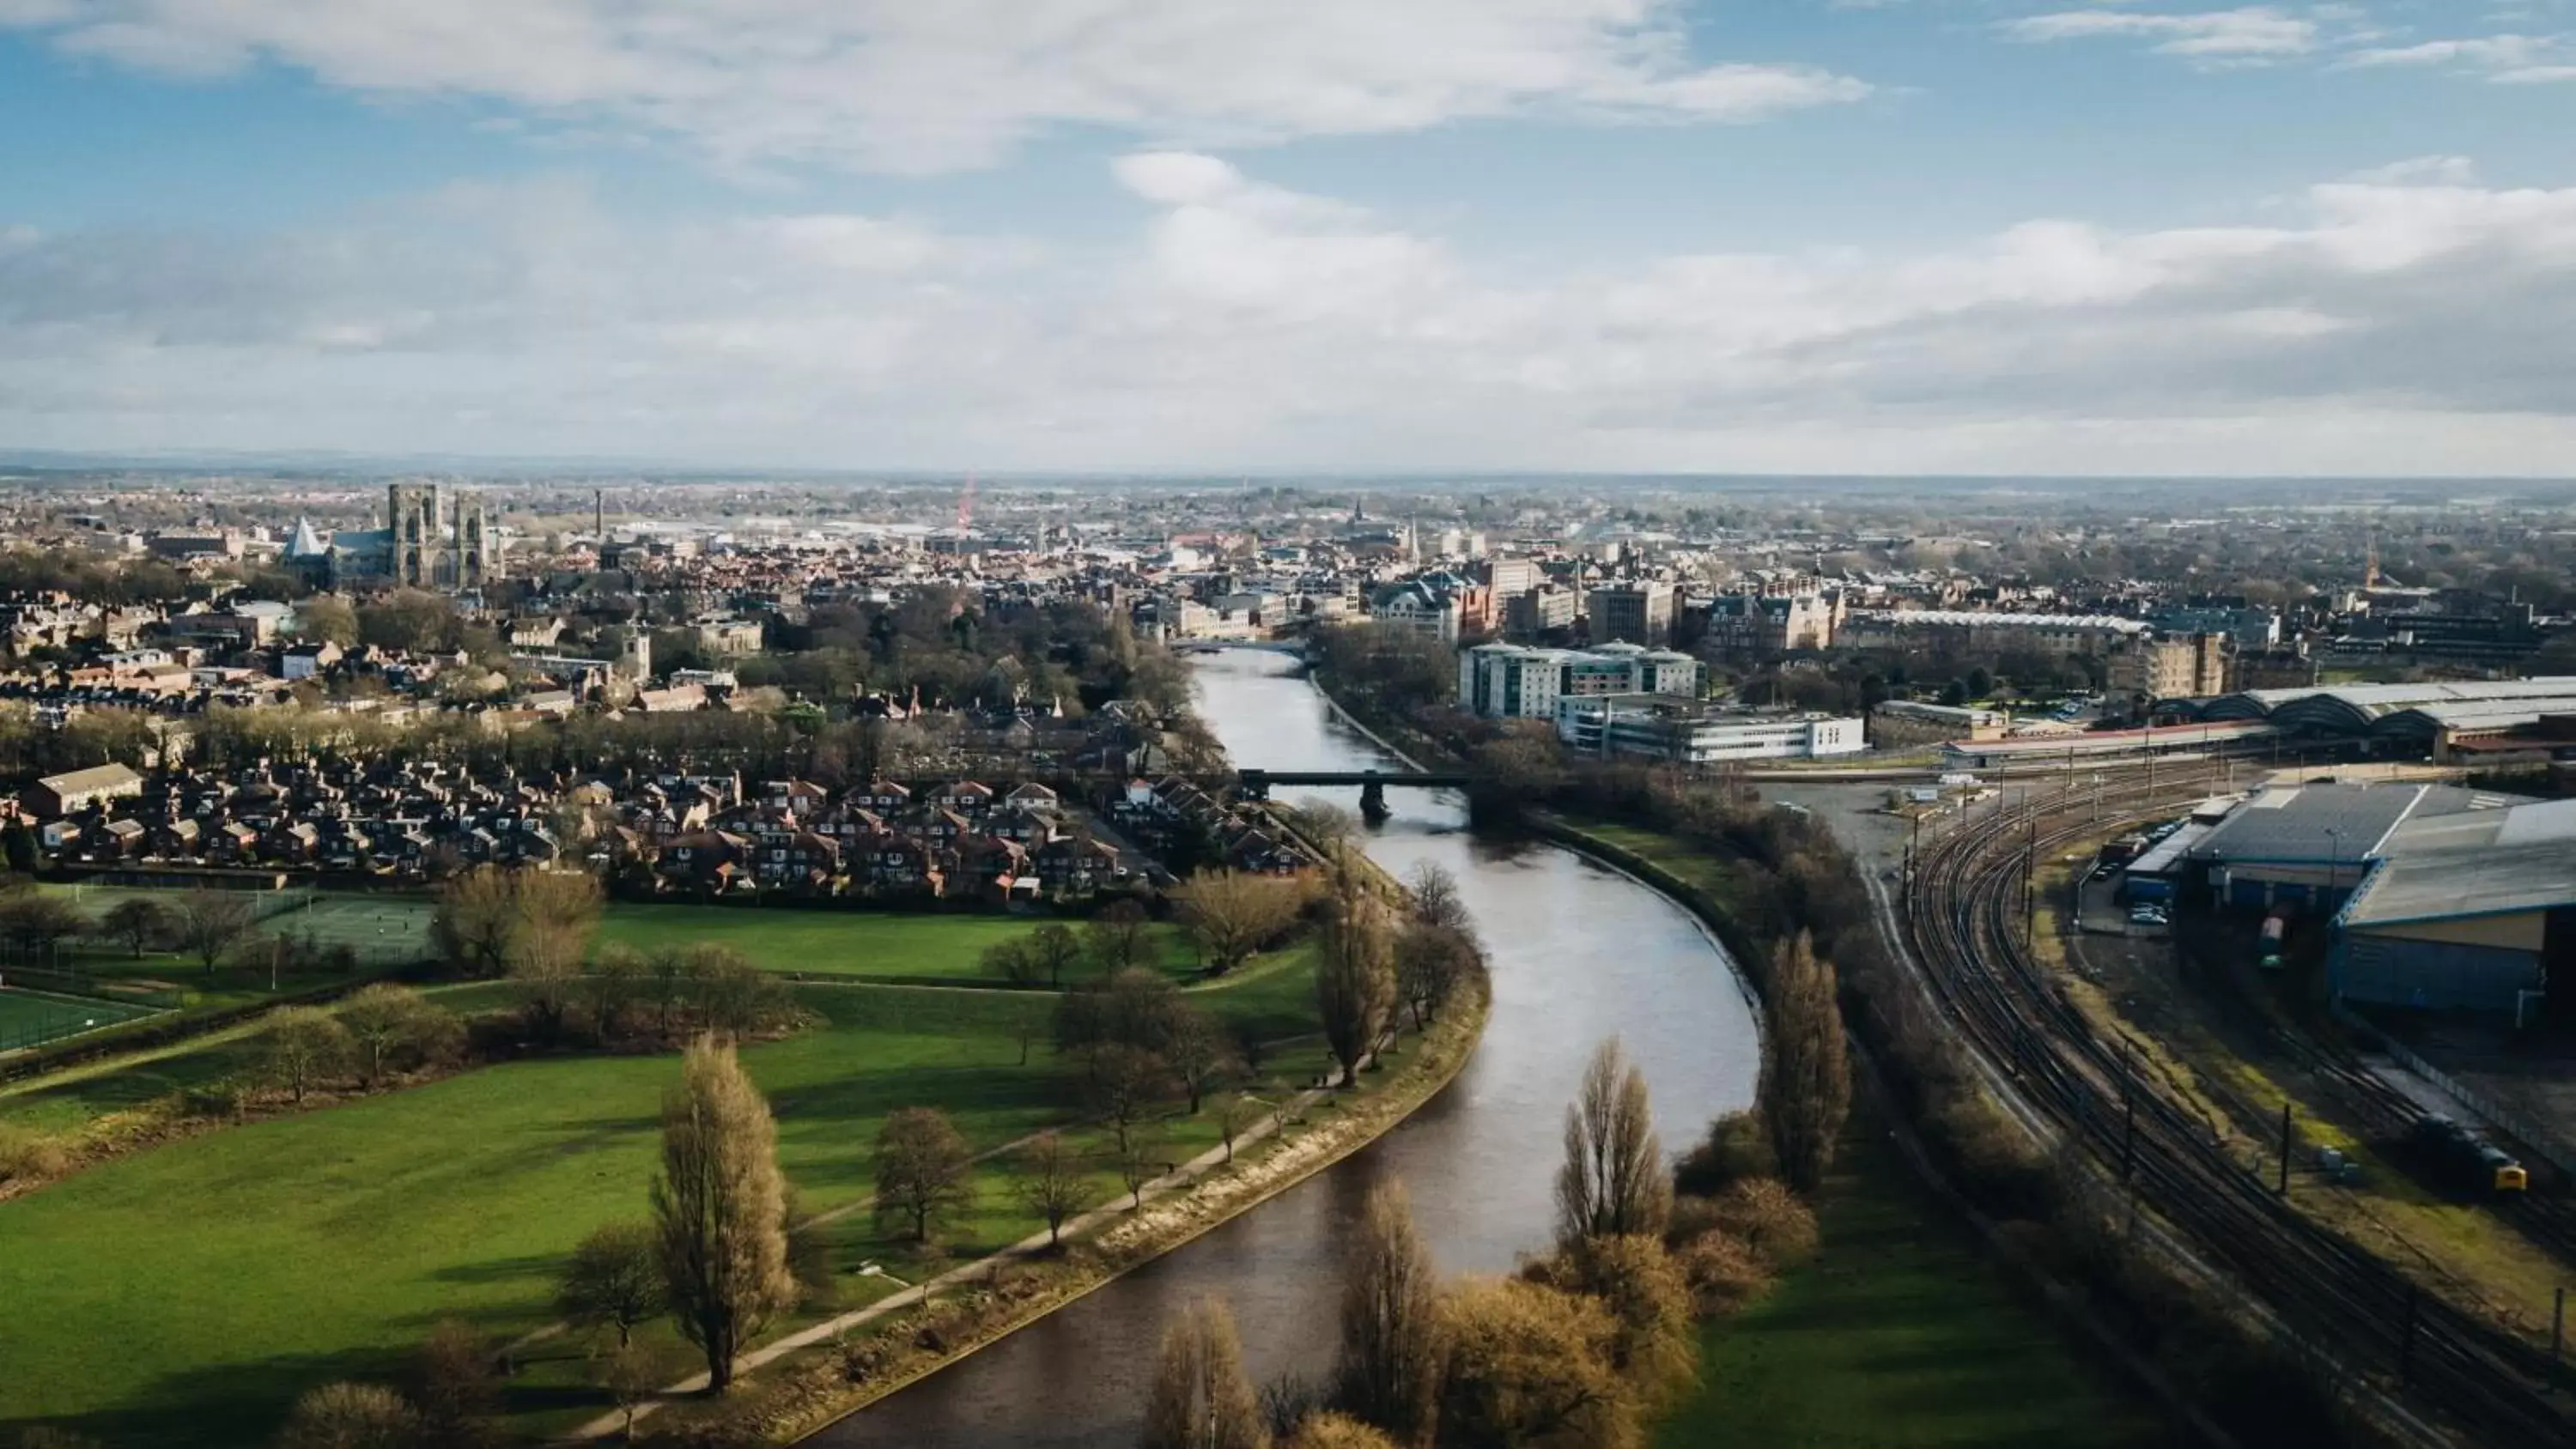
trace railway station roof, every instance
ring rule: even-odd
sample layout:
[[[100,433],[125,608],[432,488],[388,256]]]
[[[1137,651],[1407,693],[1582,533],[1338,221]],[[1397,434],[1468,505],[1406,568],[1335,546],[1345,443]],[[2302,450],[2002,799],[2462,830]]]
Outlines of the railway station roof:
[[[2353,736],[2430,736],[2445,727],[2507,727],[2549,714],[2576,712],[2576,677],[2556,676],[2522,680],[2433,682],[2252,690],[2198,701],[2194,712],[2203,720],[2269,720],[2286,730]],[[2175,702],[2160,702],[2159,710],[2170,710]]]

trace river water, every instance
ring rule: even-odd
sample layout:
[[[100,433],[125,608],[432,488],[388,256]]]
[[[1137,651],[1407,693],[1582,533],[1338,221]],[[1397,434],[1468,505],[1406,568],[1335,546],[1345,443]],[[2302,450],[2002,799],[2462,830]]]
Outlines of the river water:
[[[1338,1245],[1374,1183],[1392,1175],[1409,1185],[1419,1224],[1444,1271],[1497,1273],[1548,1241],[1563,1111],[1597,1042],[1615,1033],[1646,1073],[1666,1148],[1679,1151],[1717,1114],[1749,1104],[1759,1059],[1756,1023],[1727,958],[1689,915],[1644,887],[1554,846],[1484,841],[1466,832],[1463,802],[1448,792],[1389,791],[1393,817],[1369,836],[1368,853],[1399,877],[1428,860],[1454,874],[1493,956],[1494,1007],[1479,1051],[1450,1087],[1378,1142],[1275,1199],[815,1437],[812,1445],[926,1448],[1024,1446],[1106,1449],[1134,1444],[1161,1326],[1196,1295],[1217,1294],[1231,1303],[1256,1383],[1284,1371],[1320,1376],[1331,1362]],[[1329,771],[1400,766],[1339,721],[1283,655],[1229,650],[1199,664],[1200,710],[1239,767]],[[1357,791],[1318,792],[1352,809]]]

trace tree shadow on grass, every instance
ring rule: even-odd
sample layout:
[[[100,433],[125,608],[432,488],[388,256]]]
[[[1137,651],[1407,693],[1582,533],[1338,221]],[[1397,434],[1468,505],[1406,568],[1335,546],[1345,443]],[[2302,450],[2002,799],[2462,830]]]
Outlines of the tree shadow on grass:
[[[387,1382],[400,1376],[404,1355],[376,1349],[238,1360],[204,1365],[162,1376],[137,1395],[131,1404],[73,1418],[0,1420],[0,1442],[13,1442],[21,1430],[41,1424],[63,1428],[120,1449],[214,1449],[269,1444],[298,1396],[319,1384],[341,1379]]]

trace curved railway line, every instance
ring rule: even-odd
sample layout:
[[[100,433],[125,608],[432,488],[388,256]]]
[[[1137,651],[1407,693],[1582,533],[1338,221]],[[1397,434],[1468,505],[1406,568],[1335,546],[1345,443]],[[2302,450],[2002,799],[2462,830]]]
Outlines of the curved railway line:
[[[2416,1287],[2390,1265],[2290,1209],[2267,1180],[2230,1156],[2210,1120],[2147,1074],[2133,1071],[2122,1044],[2099,1033],[2038,962],[2022,935],[2028,867],[2113,820],[2181,806],[2209,792],[2215,777],[2197,772],[2157,783],[2025,790],[2022,799],[1964,819],[1920,850],[1906,876],[1904,926],[1912,951],[1945,1004],[1989,1061],[2009,1076],[2016,1095],[2118,1179],[2202,1259],[2251,1292],[2298,1341],[2383,1391],[2411,1415],[2428,1414],[2479,1446],[2562,1446],[2576,1442],[2576,1418],[2547,1391],[2547,1352]]]

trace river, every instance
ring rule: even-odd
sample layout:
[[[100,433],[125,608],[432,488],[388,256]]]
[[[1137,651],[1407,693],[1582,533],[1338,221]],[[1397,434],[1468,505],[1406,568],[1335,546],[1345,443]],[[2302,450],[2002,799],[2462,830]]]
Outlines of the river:
[[[1666,1148],[1686,1147],[1714,1115],[1749,1104],[1759,1059],[1756,1023],[1726,956],[1689,915],[1643,886],[1552,845],[1491,843],[1466,832],[1463,802],[1447,792],[1389,791],[1394,816],[1369,835],[1368,853],[1399,877],[1426,860],[1450,870],[1493,955],[1494,1002],[1483,1044],[1453,1084],[1380,1141],[1275,1199],[815,1437],[813,1445],[960,1449],[1017,1446],[1111,1449],[1134,1444],[1161,1326],[1194,1296],[1216,1293],[1232,1305],[1256,1382],[1286,1371],[1320,1376],[1331,1360],[1338,1245],[1373,1183],[1392,1175],[1408,1184],[1421,1228],[1446,1272],[1500,1272],[1549,1239],[1563,1110],[1596,1043],[1615,1033],[1645,1070]],[[1201,712],[1238,766],[1317,771],[1400,766],[1338,720],[1286,657],[1251,650],[1207,656],[1197,668]]]

